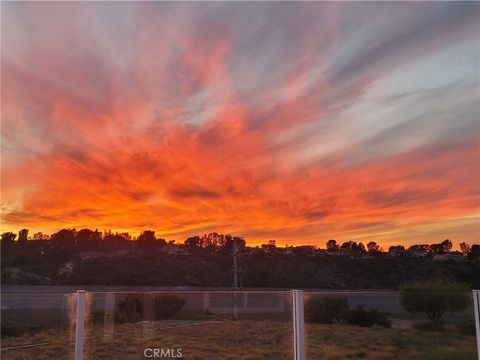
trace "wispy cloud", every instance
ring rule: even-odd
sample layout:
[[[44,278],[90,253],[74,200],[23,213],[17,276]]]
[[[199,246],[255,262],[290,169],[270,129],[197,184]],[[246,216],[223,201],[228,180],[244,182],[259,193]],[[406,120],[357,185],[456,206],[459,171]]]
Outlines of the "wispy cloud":
[[[438,236],[470,241],[479,236],[473,230],[480,199],[478,99],[473,95],[479,86],[478,3],[162,3],[5,3],[2,15],[2,227],[16,229],[19,225],[49,231],[65,226],[109,228],[137,232],[147,226],[172,239],[211,229],[241,234],[256,242],[271,238],[290,243],[317,243],[329,238],[371,238],[383,243],[439,240]]]

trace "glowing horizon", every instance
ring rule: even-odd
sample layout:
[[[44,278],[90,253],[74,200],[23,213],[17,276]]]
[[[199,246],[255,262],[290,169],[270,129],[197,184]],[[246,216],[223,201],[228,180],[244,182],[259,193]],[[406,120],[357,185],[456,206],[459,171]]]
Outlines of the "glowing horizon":
[[[212,232],[242,235],[250,245],[275,239],[279,245],[324,245],[327,240],[367,242],[375,241],[384,247],[397,244],[436,243],[448,238],[455,244],[479,242],[480,166],[479,88],[480,46],[478,42],[480,3],[329,3],[311,2],[289,3],[139,3],[2,2],[1,232],[23,228],[50,233],[65,228],[95,228],[136,234],[149,228],[166,240],[182,241],[189,236]]]

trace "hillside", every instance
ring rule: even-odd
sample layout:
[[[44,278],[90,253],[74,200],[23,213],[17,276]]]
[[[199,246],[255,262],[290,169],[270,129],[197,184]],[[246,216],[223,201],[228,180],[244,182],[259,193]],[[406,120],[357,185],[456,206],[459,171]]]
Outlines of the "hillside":
[[[232,255],[228,253],[204,251],[169,253],[163,247],[156,249],[128,251],[93,252],[67,252],[57,249],[45,249],[40,242],[31,241],[27,246],[11,248],[2,252],[2,283],[24,285],[130,285],[228,287],[232,286]],[[385,254],[372,257],[332,256],[325,253],[304,254],[300,253],[288,254],[275,254],[263,252],[250,252],[244,251],[239,253],[239,278],[241,287],[355,289],[370,288],[384,288],[393,289],[406,282],[429,280],[436,280],[465,282],[476,288],[480,288],[480,261],[434,261],[430,258],[412,258],[404,256],[391,257]]]

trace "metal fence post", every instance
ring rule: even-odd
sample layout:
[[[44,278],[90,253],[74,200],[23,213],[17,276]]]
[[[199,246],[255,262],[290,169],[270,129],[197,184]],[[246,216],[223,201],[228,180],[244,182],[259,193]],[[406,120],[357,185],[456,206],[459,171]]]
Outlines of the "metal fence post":
[[[75,345],[75,360],[83,360],[84,331],[85,309],[85,290],[77,290],[77,305],[76,322]]]
[[[294,327],[294,360],[305,360],[305,354],[304,331],[304,294],[302,290],[292,290],[293,319]]]
[[[476,337],[477,347],[477,355],[479,360],[480,360],[480,290],[473,290],[474,313],[475,315]]]

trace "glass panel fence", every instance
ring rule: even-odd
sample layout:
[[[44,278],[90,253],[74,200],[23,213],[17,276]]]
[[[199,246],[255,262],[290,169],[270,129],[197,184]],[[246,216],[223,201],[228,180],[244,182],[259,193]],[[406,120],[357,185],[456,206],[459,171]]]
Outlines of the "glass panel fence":
[[[73,359],[74,347],[76,305],[76,294],[59,294],[17,293],[13,294],[5,293],[1,297],[1,334],[2,338],[1,351],[1,358],[5,360],[46,359]]]
[[[477,360],[474,314],[471,293],[443,292],[445,293],[380,291],[317,291],[304,293],[305,319],[305,335],[306,357],[310,360],[323,359],[327,360],[340,359],[370,359]]]
[[[164,358],[179,358],[200,360],[231,359],[293,359],[293,333],[291,292],[239,291],[235,294],[231,291],[178,291],[176,292],[133,292],[129,293],[107,292],[95,292],[87,293],[87,317],[85,329],[85,353],[87,359],[133,359]]]
[[[85,297],[84,341],[83,360],[108,359],[149,359],[153,358],[214,359],[294,359],[293,335],[292,291],[162,291],[158,292],[86,292]],[[313,291],[304,293],[306,359],[416,359],[477,360],[474,313],[471,293],[446,292],[442,293],[421,292],[403,293],[392,291]],[[74,359],[77,294],[4,293],[1,300],[2,330],[1,359]]]

